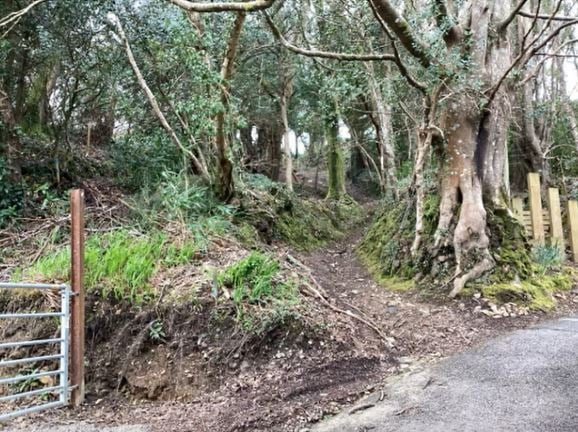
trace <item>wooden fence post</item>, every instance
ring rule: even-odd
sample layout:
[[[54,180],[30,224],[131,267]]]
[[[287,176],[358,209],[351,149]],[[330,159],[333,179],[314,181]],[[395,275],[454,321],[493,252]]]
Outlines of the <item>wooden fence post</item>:
[[[548,206],[550,218],[550,233],[552,241],[552,245],[556,245],[561,251],[564,251],[564,241],[562,221],[559,192],[557,188],[548,188]]]
[[[578,202],[575,200],[568,200],[568,222],[570,230],[570,239],[572,254],[573,261],[578,264]]]
[[[528,173],[527,177],[529,197],[529,204],[531,220],[533,238],[536,243],[541,245],[544,244],[544,229],[541,197],[540,184],[540,178],[538,173]]]
[[[72,190],[70,195],[71,203],[71,286],[72,290],[71,311],[70,350],[70,385],[74,387],[71,393],[71,405],[77,407],[83,403],[85,394],[84,371],[85,341],[85,297],[83,281],[84,267],[84,195],[83,190]]]
[[[520,197],[513,197],[512,200],[512,206],[513,212],[515,217],[521,221],[523,224],[523,199]]]

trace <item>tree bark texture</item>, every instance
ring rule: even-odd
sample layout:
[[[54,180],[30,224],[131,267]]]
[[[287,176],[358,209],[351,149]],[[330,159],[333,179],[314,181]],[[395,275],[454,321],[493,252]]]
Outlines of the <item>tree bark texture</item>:
[[[328,186],[327,199],[339,201],[346,195],[345,180],[345,171],[343,150],[339,138],[339,126],[337,117],[333,117],[328,120],[325,126],[325,136],[327,152],[328,178]]]

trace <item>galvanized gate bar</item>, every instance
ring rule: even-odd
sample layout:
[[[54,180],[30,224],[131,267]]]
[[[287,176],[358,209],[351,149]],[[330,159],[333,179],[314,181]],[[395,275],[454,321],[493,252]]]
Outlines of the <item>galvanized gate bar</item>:
[[[59,290],[63,290],[68,286],[65,284],[55,284],[33,283],[6,282],[0,283],[0,288],[7,289],[17,289],[21,288],[36,289]]]
[[[43,313],[26,313],[4,314],[0,314],[0,319],[8,319],[29,318],[35,318],[58,317],[62,317],[63,315],[62,313],[54,312],[45,312]]]
[[[55,290],[59,290],[61,295],[61,312],[41,312],[0,314],[0,319],[39,318],[60,317],[60,338],[25,340],[0,343],[0,349],[8,349],[20,347],[27,347],[57,345],[60,353],[47,355],[0,361],[0,368],[23,364],[59,360],[59,366],[57,370],[44,371],[26,375],[19,375],[0,378],[0,385],[8,385],[28,380],[33,380],[44,377],[55,376],[59,377],[58,385],[36,389],[20,393],[0,396],[0,403],[8,402],[49,393],[58,392],[59,400],[26,407],[15,407],[14,411],[0,414],[0,422],[24,415],[49,409],[67,406],[69,402],[69,392],[72,388],[69,384],[68,364],[70,331],[70,307],[71,291],[69,286],[64,284],[4,283],[0,283],[0,289],[15,289],[19,288]],[[36,399],[36,403],[42,401]]]
[[[4,385],[13,384],[18,382],[27,380],[32,379],[36,379],[44,377],[52,376],[61,374],[61,370],[55,370],[53,371],[42,372],[38,373],[25,375],[21,375],[13,377],[8,378],[0,379],[0,385]]]
[[[64,388],[61,386],[52,386],[30,391],[14,394],[9,395],[0,397],[0,402],[10,401],[19,399],[40,394],[48,393],[61,390]]]
[[[58,402],[53,402],[27,408],[22,409],[8,413],[0,415],[0,422],[12,419],[21,416],[38,412],[54,408],[58,408],[66,406],[63,402],[57,401]]]
[[[43,361],[54,360],[62,358],[62,354],[50,355],[45,356],[33,357],[4,361],[0,361],[0,367],[12,366],[14,365],[26,363],[39,362]]]
[[[60,343],[63,339],[47,339],[43,340],[39,340],[23,341],[18,342],[0,343],[0,349],[13,348],[19,347],[39,345],[46,344]]]

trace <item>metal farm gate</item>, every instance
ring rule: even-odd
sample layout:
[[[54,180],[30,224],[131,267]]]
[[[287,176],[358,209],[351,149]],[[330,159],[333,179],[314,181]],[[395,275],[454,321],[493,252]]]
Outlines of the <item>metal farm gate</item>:
[[[19,416],[52,408],[68,406],[70,388],[68,378],[70,333],[69,329],[70,317],[70,286],[64,285],[13,283],[0,283],[0,290],[24,289],[31,290],[58,290],[60,294],[60,312],[12,313],[6,313],[0,314],[0,319],[4,320],[27,319],[43,319],[58,318],[60,322],[60,337],[52,339],[32,340],[23,340],[0,343],[0,358],[4,357],[6,350],[23,347],[50,347],[51,354],[6,360],[0,360],[0,375],[4,376],[3,371],[6,368],[21,365],[51,362],[57,360],[59,365],[58,369],[27,374],[14,374],[0,379],[0,385],[19,389],[18,384],[49,377],[58,376],[58,385],[45,386],[38,389],[20,392],[12,390],[8,395],[0,396],[0,403],[5,405],[24,399],[34,400],[28,405],[23,407],[18,405],[13,407],[10,411],[5,412],[6,408],[0,405],[2,409],[0,416],[0,422]],[[55,401],[43,402],[44,397],[50,394],[57,394],[59,399]]]
[[[23,340],[0,340],[0,423],[13,418],[41,411],[68,406],[79,406],[84,400],[84,331],[85,327],[83,275],[84,247],[84,197],[81,190],[73,190],[71,194],[71,284],[43,284],[16,282],[0,282],[0,292],[7,291],[9,296],[15,290],[41,290],[46,293],[57,292],[61,302],[50,311],[6,313],[0,310],[0,327],[8,320],[46,320],[57,319],[59,324],[59,336],[51,339]],[[17,351],[21,349],[35,353],[24,356]]]

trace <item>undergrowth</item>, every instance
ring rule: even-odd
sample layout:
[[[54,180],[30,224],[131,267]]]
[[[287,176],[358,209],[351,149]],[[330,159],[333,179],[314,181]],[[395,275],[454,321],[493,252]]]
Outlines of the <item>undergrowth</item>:
[[[231,290],[229,296],[234,306],[235,320],[244,330],[258,335],[265,333],[293,318],[297,318],[297,307],[299,303],[298,290],[296,281],[285,278],[281,275],[279,261],[261,252],[253,251],[249,255],[217,274],[216,280],[217,288]]]

